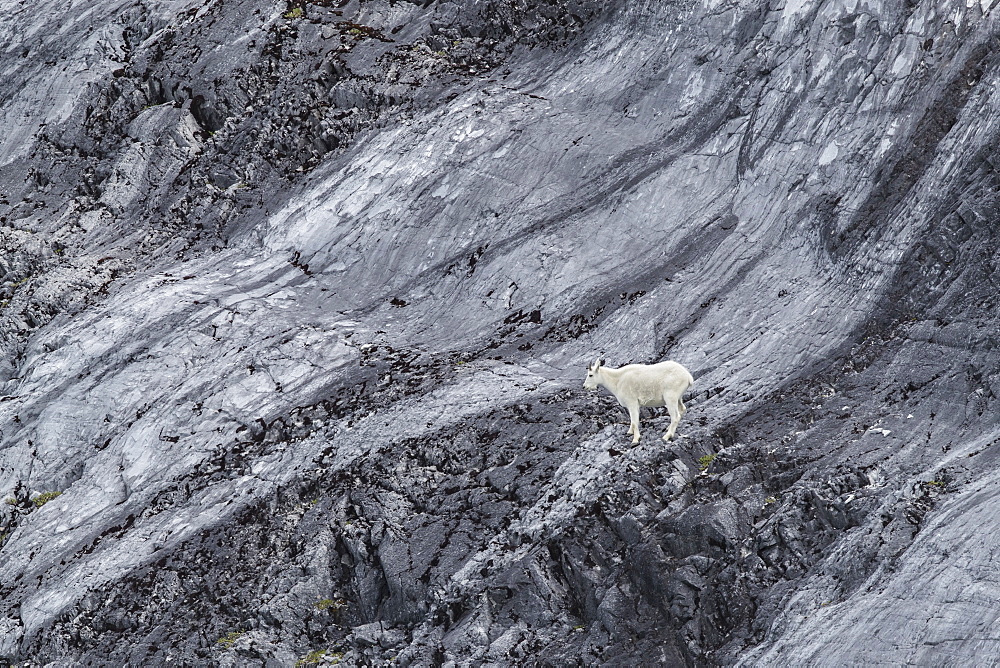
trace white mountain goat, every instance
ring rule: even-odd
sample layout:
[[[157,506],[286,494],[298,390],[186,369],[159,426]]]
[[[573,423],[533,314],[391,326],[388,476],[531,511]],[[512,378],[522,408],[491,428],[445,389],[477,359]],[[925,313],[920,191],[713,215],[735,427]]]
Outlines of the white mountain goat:
[[[671,418],[670,427],[662,439],[667,441],[673,438],[680,420],[686,411],[682,398],[683,393],[693,384],[694,380],[690,373],[679,362],[667,361],[651,365],[632,364],[617,368],[604,367],[604,359],[598,359],[588,367],[584,388],[594,390],[603,385],[613,394],[621,405],[629,411],[630,427],[627,433],[633,435],[633,445],[640,441],[639,424],[639,407],[667,407]]]

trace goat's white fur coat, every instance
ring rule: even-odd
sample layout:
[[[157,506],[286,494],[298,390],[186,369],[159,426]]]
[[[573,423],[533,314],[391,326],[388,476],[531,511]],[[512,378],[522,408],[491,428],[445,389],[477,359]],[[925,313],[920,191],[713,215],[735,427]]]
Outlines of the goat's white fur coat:
[[[659,407],[666,406],[671,418],[670,426],[662,440],[670,440],[675,434],[679,421],[686,411],[682,398],[683,393],[693,384],[694,380],[690,373],[678,362],[668,361],[650,365],[632,364],[617,368],[604,366],[603,360],[598,359],[589,367],[584,385],[586,389],[596,390],[600,385],[606,387],[629,413],[631,423],[627,433],[633,435],[633,444],[640,441],[639,424],[639,407]]]

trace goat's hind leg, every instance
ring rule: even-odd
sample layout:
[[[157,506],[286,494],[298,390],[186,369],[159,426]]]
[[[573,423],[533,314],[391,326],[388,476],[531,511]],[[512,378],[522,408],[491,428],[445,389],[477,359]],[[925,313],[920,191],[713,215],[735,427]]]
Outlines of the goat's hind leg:
[[[663,437],[663,441],[669,441],[674,437],[680,420],[684,412],[686,412],[680,397],[667,394],[664,397],[664,401],[670,415],[671,421],[668,429],[666,433]]]

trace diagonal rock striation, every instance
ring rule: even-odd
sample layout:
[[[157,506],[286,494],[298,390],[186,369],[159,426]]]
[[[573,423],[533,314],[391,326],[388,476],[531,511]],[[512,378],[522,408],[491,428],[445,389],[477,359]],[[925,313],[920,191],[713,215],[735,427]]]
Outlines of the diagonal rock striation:
[[[165,3],[0,3],[0,466],[0,658],[27,665],[823,665],[971,663],[997,649],[992,565],[998,380],[997,317],[1000,184],[997,12],[992,1],[763,0],[331,1],[181,0]],[[614,364],[678,359],[696,376],[679,440],[664,445],[656,427],[634,448],[614,399],[583,393],[584,366],[598,353]]]

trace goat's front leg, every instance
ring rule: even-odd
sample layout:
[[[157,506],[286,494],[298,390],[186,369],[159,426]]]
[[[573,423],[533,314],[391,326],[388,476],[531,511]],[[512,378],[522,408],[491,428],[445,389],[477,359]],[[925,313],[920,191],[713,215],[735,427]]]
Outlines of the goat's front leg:
[[[637,403],[632,405],[627,406],[630,418],[630,428],[628,434],[633,434],[633,444],[639,443],[640,438],[639,425],[639,407]]]

